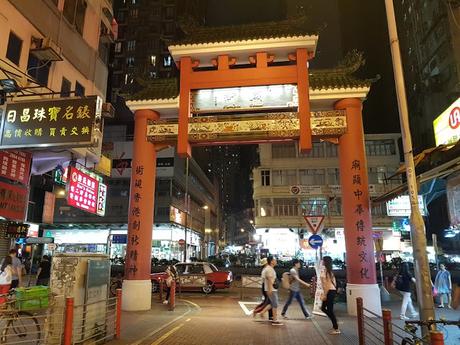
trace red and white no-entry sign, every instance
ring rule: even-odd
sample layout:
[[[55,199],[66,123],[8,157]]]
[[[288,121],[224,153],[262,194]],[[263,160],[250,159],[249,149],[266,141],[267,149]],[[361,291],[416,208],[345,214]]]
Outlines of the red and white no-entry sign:
[[[184,239],[180,239],[178,242],[178,243],[180,246],[184,246],[185,244],[185,240]]]
[[[324,216],[304,216],[304,218],[306,221],[307,225],[312,233],[315,234],[320,233],[322,229],[323,226]]]

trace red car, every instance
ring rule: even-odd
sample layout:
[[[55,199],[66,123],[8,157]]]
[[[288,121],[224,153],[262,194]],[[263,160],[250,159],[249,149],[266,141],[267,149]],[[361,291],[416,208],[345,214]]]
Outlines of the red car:
[[[228,271],[220,271],[212,264],[204,262],[195,262],[193,263],[178,263],[174,266],[178,275],[183,276],[198,274],[205,274],[207,283],[204,287],[200,287],[202,291],[207,294],[219,289],[230,288],[233,278],[232,272]],[[160,273],[155,273],[151,274],[152,288],[152,292],[157,292],[159,289],[160,281],[167,279],[167,274],[164,272]],[[183,286],[181,290],[196,290],[196,288]]]

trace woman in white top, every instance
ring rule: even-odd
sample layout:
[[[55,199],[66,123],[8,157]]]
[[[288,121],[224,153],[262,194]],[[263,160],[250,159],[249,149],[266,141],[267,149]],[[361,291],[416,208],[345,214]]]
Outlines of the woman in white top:
[[[11,285],[13,275],[12,264],[12,260],[11,256],[7,255],[4,259],[0,269],[0,305],[5,303],[6,299],[5,295],[9,292]]]
[[[321,281],[323,292],[322,305],[321,310],[328,316],[332,323],[333,327],[329,332],[329,334],[337,335],[341,333],[339,329],[336,317],[333,310],[335,295],[336,297],[336,280],[332,270],[332,260],[330,256],[325,256],[322,261],[323,261],[324,270],[321,274]]]

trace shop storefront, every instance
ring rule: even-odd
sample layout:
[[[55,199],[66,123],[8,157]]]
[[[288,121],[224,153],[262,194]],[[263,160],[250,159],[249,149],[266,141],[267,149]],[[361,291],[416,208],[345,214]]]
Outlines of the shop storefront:
[[[53,237],[56,245],[56,252],[105,253],[109,253],[112,258],[119,257],[124,258],[126,254],[127,228],[82,229],[76,227],[68,229],[45,229],[44,236],[49,237]],[[156,224],[153,230],[152,249],[152,257],[160,260],[164,259],[169,260],[175,259],[181,261],[183,260],[184,247],[179,244],[182,240],[186,240],[187,246],[187,258],[200,257],[201,252],[202,236],[196,232],[174,224]]]

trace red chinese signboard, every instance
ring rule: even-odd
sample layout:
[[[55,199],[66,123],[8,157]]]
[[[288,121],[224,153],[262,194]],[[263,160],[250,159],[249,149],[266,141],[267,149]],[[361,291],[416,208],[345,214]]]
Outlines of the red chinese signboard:
[[[91,213],[97,213],[98,192],[99,188],[99,181],[85,173],[73,167],[69,167],[68,180],[67,203],[71,206],[78,208]]]
[[[18,151],[0,151],[0,176],[7,178],[11,180],[17,181],[25,185],[28,185],[31,165],[31,159],[32,155],[30,153]]]
[[[107,194],[107,186],[103,183],[101,178],[93,173],[88,171],[86,172],[73,167],[69,167],[66,174],[68,183],[67,200],[68,205],[72,206],[91,213],[101,216],[105,216],[105,209]]]
[[[0,216],[1,216],[9,220],[14,220],[23,221],[25,213],[26,208],[27,196],[27,189],[23,187],[19,186],[11,185],[0,181]]]

